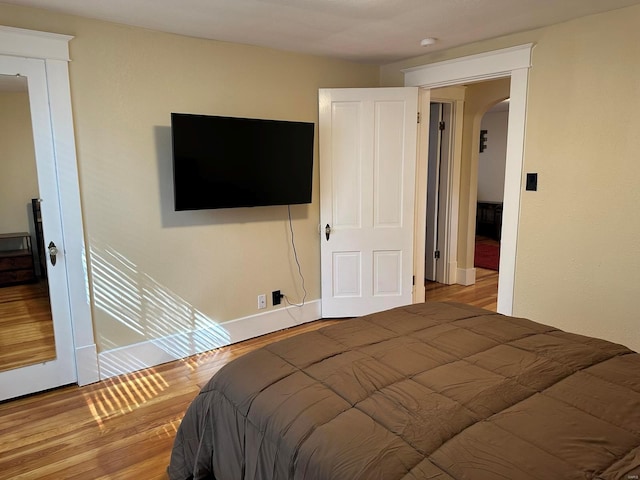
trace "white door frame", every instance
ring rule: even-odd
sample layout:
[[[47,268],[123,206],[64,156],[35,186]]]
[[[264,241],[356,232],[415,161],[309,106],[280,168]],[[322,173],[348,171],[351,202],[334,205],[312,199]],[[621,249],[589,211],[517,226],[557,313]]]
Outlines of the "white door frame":
[[[403,70],[405,77],[405,86],[416,86],[428,89],[496,79],[507,77],[511,77],[510,98],[510,113],[508,126],[503,217],[501,240],[501,251],[497,309],[499,313],[512,315],[514,297],[516,252],[520,207],[524,158],[524,143],[529,69],[531,65],[531,54],[534,44],[528,44],[426,65]],[[417,175],[416,204],[426,203],[426,176]],[[424,252],[416,248],[414,267],[417,279],[424,275]],[[424,231],[426,219],[416,215],[416,238]],[[417,171],[424,171],[427,159],[420,150]],[[451,232],[455,232],[449,239],[457,235],[458,226],[456,217],[456,224],[451,224]],[[421,301],[418,290],[413,301]],[[459,172],[459,167],[454,165],[454,169]],[[419,265],[423,265],[421,273]]]
[[[53,139],[53,160],[59,186],[59,200],[62,219],[64,251],[68,280],[69,302],[74,340],[77,381],[79,385],[89,384],[99,380],[96,346],[94,340],[92,316],[86,266],[86,257],[73,124],[68,68],[69,56],[68,42],[74,37],[64,35],[0,26],[0,55],[23,57],[43,60],[42,66],[46,79],[46,85],[50,108],[35,106],[36,110],[31,112],[33,116],[43,116],[48,117]],[[34,138],[39,137],[39,131],[34,131]]]

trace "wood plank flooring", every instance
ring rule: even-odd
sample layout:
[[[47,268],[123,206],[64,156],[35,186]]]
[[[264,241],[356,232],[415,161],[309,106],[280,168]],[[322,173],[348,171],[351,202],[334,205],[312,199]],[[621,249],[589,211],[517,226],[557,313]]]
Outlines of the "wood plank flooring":
[[[321,320],[296,327],[132,374],[118,377],[84,387],[71,386],[6,402],[0,404],[0,479],[146,479],[166,479],[165,472],[176,431],[187,407],[200,389],[216,371],[229,361],[262,346],[275,341],[335,323],[341,320]],[[497,272],[478,272],[478,284],[472,287],[428,285],[426,291],[428,300],[461,301],[481,306],[494,306],[497,289]]]
[[[427,301],[454,301],[473,305],[493,311],[497,311],[497,296],[498,272],[486,269],[476,268],[476,284],[471,286],[453,285],[445,285],[429,281],[425,287],[425,296]]]
[[[46,280],[36,283],[10,286],[0,288],[0,371],[8,370],[19,367],[43,362],[54,359],[56,355],[55,348],[53,326]]]

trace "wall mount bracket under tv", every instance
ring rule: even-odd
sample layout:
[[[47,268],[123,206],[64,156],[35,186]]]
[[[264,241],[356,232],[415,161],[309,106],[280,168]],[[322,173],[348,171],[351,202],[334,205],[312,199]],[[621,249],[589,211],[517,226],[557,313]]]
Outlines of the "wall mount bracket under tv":
[[[190,210],[300,204],[311,203],[314,145],[314,123],[175,113],[171,114],[175,211]]]

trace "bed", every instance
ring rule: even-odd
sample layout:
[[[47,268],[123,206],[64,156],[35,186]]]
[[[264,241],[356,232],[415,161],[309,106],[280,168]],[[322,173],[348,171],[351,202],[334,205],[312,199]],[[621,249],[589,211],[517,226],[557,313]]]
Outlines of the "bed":
[[[264,480],[289,479],[340,480],[497,479],[589,479],[640,479],[640,356],[625,347],[598,339],[572,334],[525,319],[505,316],[462,304],[425,302],[342,322],[265,346],[230,362],[214,375],[189,407],[177,433],[168,470],[170,479]]]

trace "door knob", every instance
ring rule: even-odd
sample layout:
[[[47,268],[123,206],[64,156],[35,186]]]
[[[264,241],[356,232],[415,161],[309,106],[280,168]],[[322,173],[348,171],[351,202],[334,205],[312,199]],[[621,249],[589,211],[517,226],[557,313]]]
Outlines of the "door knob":
[[[51,262],[52,266],[55,266],[57,258],[58,250],[54,242],[51,241],[48,246],[48,249]]]
[[[330,225],[328,224],[326,224],[325,231],[326,240],[328,241],[330,237],[331,229]]]

